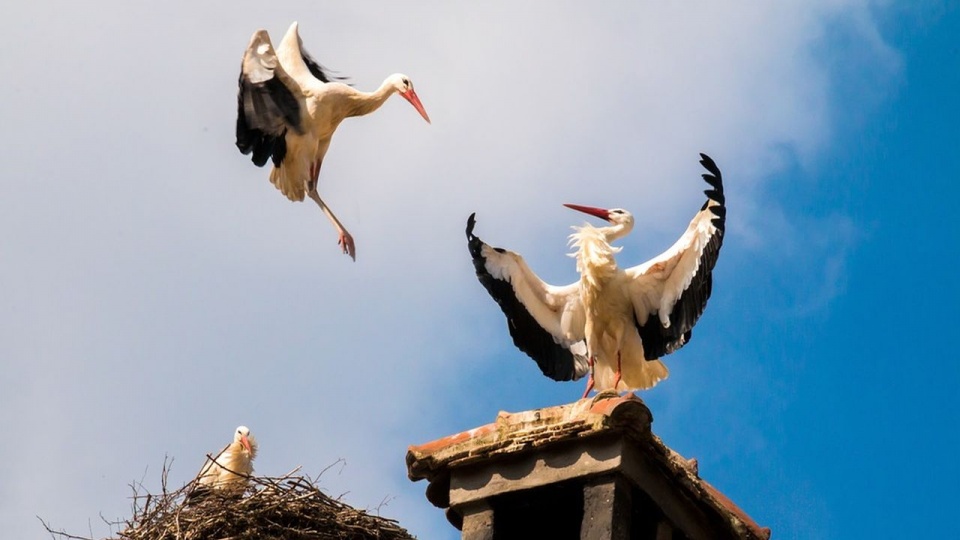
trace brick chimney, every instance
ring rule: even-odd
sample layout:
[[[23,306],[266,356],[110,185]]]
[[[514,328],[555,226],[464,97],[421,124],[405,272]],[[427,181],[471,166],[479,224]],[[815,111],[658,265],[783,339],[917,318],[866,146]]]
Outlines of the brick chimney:
[[[433,505],[445,509],[449,522],[462,531],[463,540],[497,540],[534,538],[595,540],[768,539],[771,530],[760,527],[736,505],[699,476],[695,460],[687,460],[666,446],[651,431],[652,413],[634,394],[623,397],[613,393],[603,393],[571,404],[517,413],[500,412],[495,422],[418,446],[410,446],[406,458],[410,480],[429,480],[425,495]]]

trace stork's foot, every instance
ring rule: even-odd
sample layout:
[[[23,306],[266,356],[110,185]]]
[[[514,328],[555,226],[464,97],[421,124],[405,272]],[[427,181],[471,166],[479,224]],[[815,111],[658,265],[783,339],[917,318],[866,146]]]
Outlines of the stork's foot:
[[[595,358],[592,355],[588,357],[589,374],[585,391],[581,399],[587,398],[590,392],[594,387],[595,382],[594,377]]]
[[[583,395],[581,399],[587,398],[590,392],[593,388],[595,383],[594,378],[592,372],[588,378],[586,388]]]
[[[344,231],[339,234],[338,245],[342,247],[342,252],[350,256],[352,260],[356,261],[356,253],[355,244],[353,238],[348,232]]]

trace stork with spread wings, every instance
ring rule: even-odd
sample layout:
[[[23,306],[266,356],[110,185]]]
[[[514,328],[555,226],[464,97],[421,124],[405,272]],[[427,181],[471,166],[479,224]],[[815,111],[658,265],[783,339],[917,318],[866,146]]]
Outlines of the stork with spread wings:
[[[632,268],[619,269],[614,255],[622,249],[610,244],[633,230],[634,218],[627,210],[564,205],[605,220],[611,225],[599,228],[588,224],[576,228],[570,239],[581,280],[563,287],[548,285],[533,273],[519,254],[487,245],[474,235],[475,215],[469,217],[466,231],[469,249],[480,281],[505,313],[515,346],[535,360],[544,374],[557,381],[576,380],[589,373],[585,398],[591,389],[625,391],[650,388],[669,375],[660,358],[681,348],[690,340],[692,329],[703,312],[711,292],[713,271],[723,240],[726,211],[721,172],[711,158],[701,153],[701,164],[708,172],[701,176],[711,187],[705,191],[707,200],[693,218],[686,231],[674,245],[655,258]]]

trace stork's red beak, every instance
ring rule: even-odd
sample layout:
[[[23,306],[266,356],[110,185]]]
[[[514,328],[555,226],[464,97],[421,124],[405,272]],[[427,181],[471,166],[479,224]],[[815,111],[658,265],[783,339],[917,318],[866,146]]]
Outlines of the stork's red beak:
[[[431,123],[430,119],[426,112],[415,91],[411,88],[408,92],[401,92],[400,95],[410,102],[423,118],[429,123]]]
[[[252,449],[248,439],[246,435],[241,435],[241,437],[240,441],[242,445],[248,452],[252,452]]]
[[[595,216],[605,220],[609,221],[610,215],[609,211],[605,209],[601,208],[577,205],[573,204],[564,204],[565,207]]]

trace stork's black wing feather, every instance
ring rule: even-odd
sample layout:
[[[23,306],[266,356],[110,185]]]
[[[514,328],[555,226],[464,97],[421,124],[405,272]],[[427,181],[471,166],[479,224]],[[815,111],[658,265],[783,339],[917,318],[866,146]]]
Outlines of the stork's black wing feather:
[[[700,255],[698,268],[687,287],[676,300],[669,318],[671,325],[665,329],[657,316],[651,315],[643,325],[635,322],[643,344],[644,354],[649,361],[677,351],[690,340],[694,326],[703,312],[712,291],[712,271],[717,261],[724,237],[726,211],[721,172],[713,160],[708,156],[701,153],[701,165],[709,172],[702,174],[703,179],[712,187],[704,192],[707,197],[700,214],[693,219],[709,219],[714,229]]]
[[[576,354],[568,348],[573,345],[560,342],[539,324],[519,299],[510,281],[494,277],[487,269],[487,260],[483,252],[485,246],[499,253],[507,253],[502,249],[488,246],[473,234],[475,223],[475,213],[468,218],[466,230],[469,250],[480,282],[497,303],[507,318],[507,325],[515,346],[535,360],[544,375],[554,380],[560,381],[577,380],[587,372],[587,359],[585,355]]]
[[[285,134],[289,126],[300,132],[300,105],[292,93],[278,78],[274,77],[259,83],[250,82],[241,72],[238,95],[238,113],[236,127],[236,145],[243,154],[252,154],[252,161],[258,166],[263,166],[271,157],[274,164],[279,166],[286,154]]]
[[[335,82],[346,82],[350,78],[333,75],[333,71],[323,66],[318,62],[301,46],[300,49],[302,58],[308,69],[313,76],[321,81],[326,83]]]
[[[280,76],[281,67],[266,32],[258,29],[254,34],[244,55],[238,85],[238,109],[236,127],[236,145],[242,154],[252,154],[252,161],[258,166],[262,166],[272,158],[274,164],[279,165],[285,157],[286,151],[285,135],[289,129],[302,134],[301,104],[293,89],[288,87]]]

